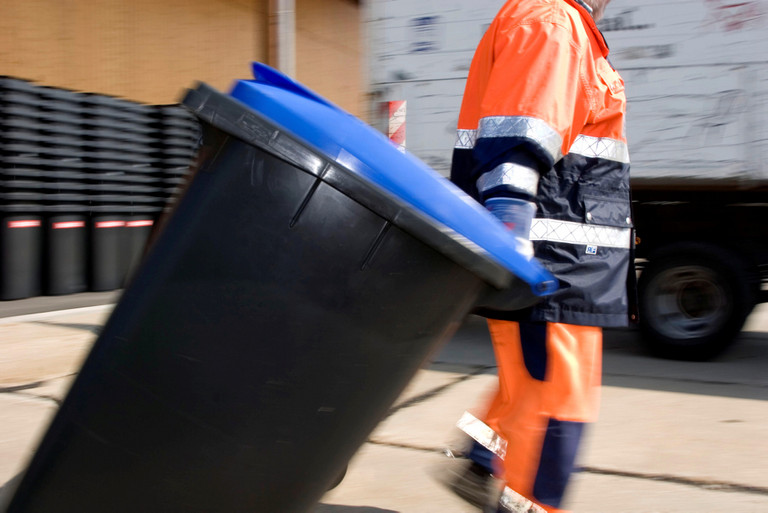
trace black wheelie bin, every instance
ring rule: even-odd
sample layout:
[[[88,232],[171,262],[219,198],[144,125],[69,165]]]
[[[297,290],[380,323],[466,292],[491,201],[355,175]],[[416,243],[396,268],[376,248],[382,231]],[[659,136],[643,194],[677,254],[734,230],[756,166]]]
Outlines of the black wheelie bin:
[[[201,120],[204,136],[197,169],[114,310],[15,490],[6,512],[159,512],[286,513],[308,511],[323,495],[430,354],[453,334],[465,316],[488,291],[508,288],[513,295],[532,298],[556,289],[555,280],[538,265],[515,252],[513,238],[487,211],[413,156],[399,152],[384,136],[271,68],[255,63],[255,80],[238,82],[229,96],[202,84],[189,91],[183,103]]]

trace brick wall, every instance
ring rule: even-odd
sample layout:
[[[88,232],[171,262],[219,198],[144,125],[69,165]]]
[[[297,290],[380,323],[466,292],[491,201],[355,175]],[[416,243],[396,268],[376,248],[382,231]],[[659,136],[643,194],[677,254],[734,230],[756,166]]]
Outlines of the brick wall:
[[[268,52],[268,2],[263,0],[3,0],[0,4],[0,74],[29,79],[41,84],[112,95],[146,103],[160,104],[178,102],[182,90],[197,80],[202,80],[221,90],[227,90],[234,79],[250,77],[250,62],[257,59],[266,63]],[[359,116],[363,111],[358,3],[351,0],[297,0],[297,79]]]

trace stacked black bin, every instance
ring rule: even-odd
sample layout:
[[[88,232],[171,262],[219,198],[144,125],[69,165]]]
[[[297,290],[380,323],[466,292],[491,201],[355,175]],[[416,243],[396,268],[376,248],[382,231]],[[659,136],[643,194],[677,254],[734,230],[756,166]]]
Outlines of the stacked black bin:
[[[40,192],[35,186],[39,183],[39,173],[21,171],[17,172],[4,164],[0,170],[0,278],[0,299],[14,299],[40,293],[39,261],[41,257],[42,233],[42,220],[40,216]],[[6,79],[1,79],[0,84],[0,104],[5,105],[11,101],[15,102],[14,108],[4,108],[0,114],[0,157],[2,161],[18,159],[22,156],[25,143],[24,138],[19,139],[19,134],[25,135],[34,129],[30,126],[35,109],[27,104],[25,91],[19,89]]]
[[[158,123],[160,147],[161,191],[164,206],[169,207],[178,197],[184,185],[188,181],[193,160],[201,139],[200,125],[196,118],[187,110],[176,105],[167,105],[158,108]]]
[[[86,289],[84,256],[85,222],[87,203],[82,176],[80,125],[81,119],[79,104],[71,100],[77,97],[73,92],[36,86],[25,81],[3,78],[1,107],[2,131],[2,204],[4,212],[31,218],[30,222],[15,231],[7,222],[3,246],[4,275],[1,299],[13,299],[32,296],[40,293],[61,294],[78,292]]]
[[[69,294],[87,290],[100,291],[121,288],[137,264],[150,233],[158,218],[186,180],[199,140],[197,120],[179,106],[158,106],[144,105],[118,98],[41,86],[19,79],[0,76],[0,217],[0,300],[15,299],[44,294]]]
[[[159,176],[157,165],[154,109],[149,106],[135,104],[121,99],[99,95],[84,95],[85,156],[91,205],[90,228],[90,277],[91,289],[95,291],[113,290],[122,286],[129,269],[134,252],[128,232],[128,222],[137,211],[146,210],[145,214],[152,215],[159,208],[153,208]]]
[[[84,183],[84,168],[81,156],[83,152],[82,141],[82,115],[77,93],[59,89],[38,87],[41,99],[41,139],[39,144],[46,149],[40,152],[41,159],[40,168],[44,173],[48,194],[45,199],[43,212],[46,220],[46,242],[44,256],[44,294],[68,294],[87,290],[86,268],[87,264],[85,249],[87,238],[86,224],[88,213],[87,189]]]

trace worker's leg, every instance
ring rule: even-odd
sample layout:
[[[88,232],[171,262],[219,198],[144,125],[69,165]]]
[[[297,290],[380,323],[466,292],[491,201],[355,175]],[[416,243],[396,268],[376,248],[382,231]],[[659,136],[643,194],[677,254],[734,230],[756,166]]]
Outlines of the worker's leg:
[[[486,424],[506,443],[503,449],[503,478],[509,488],[541,504],[550,512],[558,512],[573,467],[584,424],[595,420],[598,408],[601,367],[602,332],[599,328],[547,323],[515,323],[504,321],[488,321],[499,367],[499,389],[486,418]]]
[[[498,372],[498,388],[482,421],[467,412],[458,423],[459,427],[472,438],[497,456],[495,475],[506,481],[509,473],[503,461],[512,458],[516,463],[510,486],[518,486],[517,490],[530,497],[532,478],[536,472],[546,418],[541,412],[543,407],[544,379],[546,369],[545,324],[526,324],[520,325],[516,322],[489,320],[489,327],[496,357]],[[516,480],[514,478],[528,476],[527,480]]]
[[[467,454],[473,464],[465,468],[459,467],[455,470],[456,476],[451,478],[449,486],[461,497],[475,505],[487,504],[494,494],[490,487],[495,485],[494,480],[490,480],[491,474],[500,478],[503,473],[502,461],[505,455],[507,442],[499,434],[499,430],[496,420],[513,415],[517,407],[525,410],[524,405],[537,400],[528,393],[535,382],[523,365],[523,358],[517,334],[517,323],[504,321],[491,321],[490,325],[496,360],[502,359],[505,364],[497,363],[498,371],[497,389],[493,395],[486,414],[476,416],[466,411],[456,425],[475,441]],[[493,322],[503,323],[504,328],[515,332],[507,336],[493,336]],[[485,471],[484,479],[477,478]]]

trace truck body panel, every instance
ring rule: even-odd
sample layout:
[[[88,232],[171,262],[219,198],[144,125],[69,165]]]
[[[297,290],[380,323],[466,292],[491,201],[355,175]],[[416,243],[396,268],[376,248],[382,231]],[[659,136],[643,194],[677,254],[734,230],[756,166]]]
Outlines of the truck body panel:
[[[639,271],[640,328],[651,351],[659,356],[687,359],[711,359],[727,347],[756,303],[768,300],[768,54],[768,0],[681,0],[677,2],[613,0],[599,24],[611,49],[610,61],[624,78],[628,100],[626,133],[630,152],[634,223],[637,231],[636,265]],[[447,1],[368,0],[363,9],[368,33],[371,97],[378,102],[405,100],[409,108],[406,123],[407,149],[444,175],[448,176],[463,90],[474,50],[504,0]],[[377,120],[385,128],[386,115]]]

